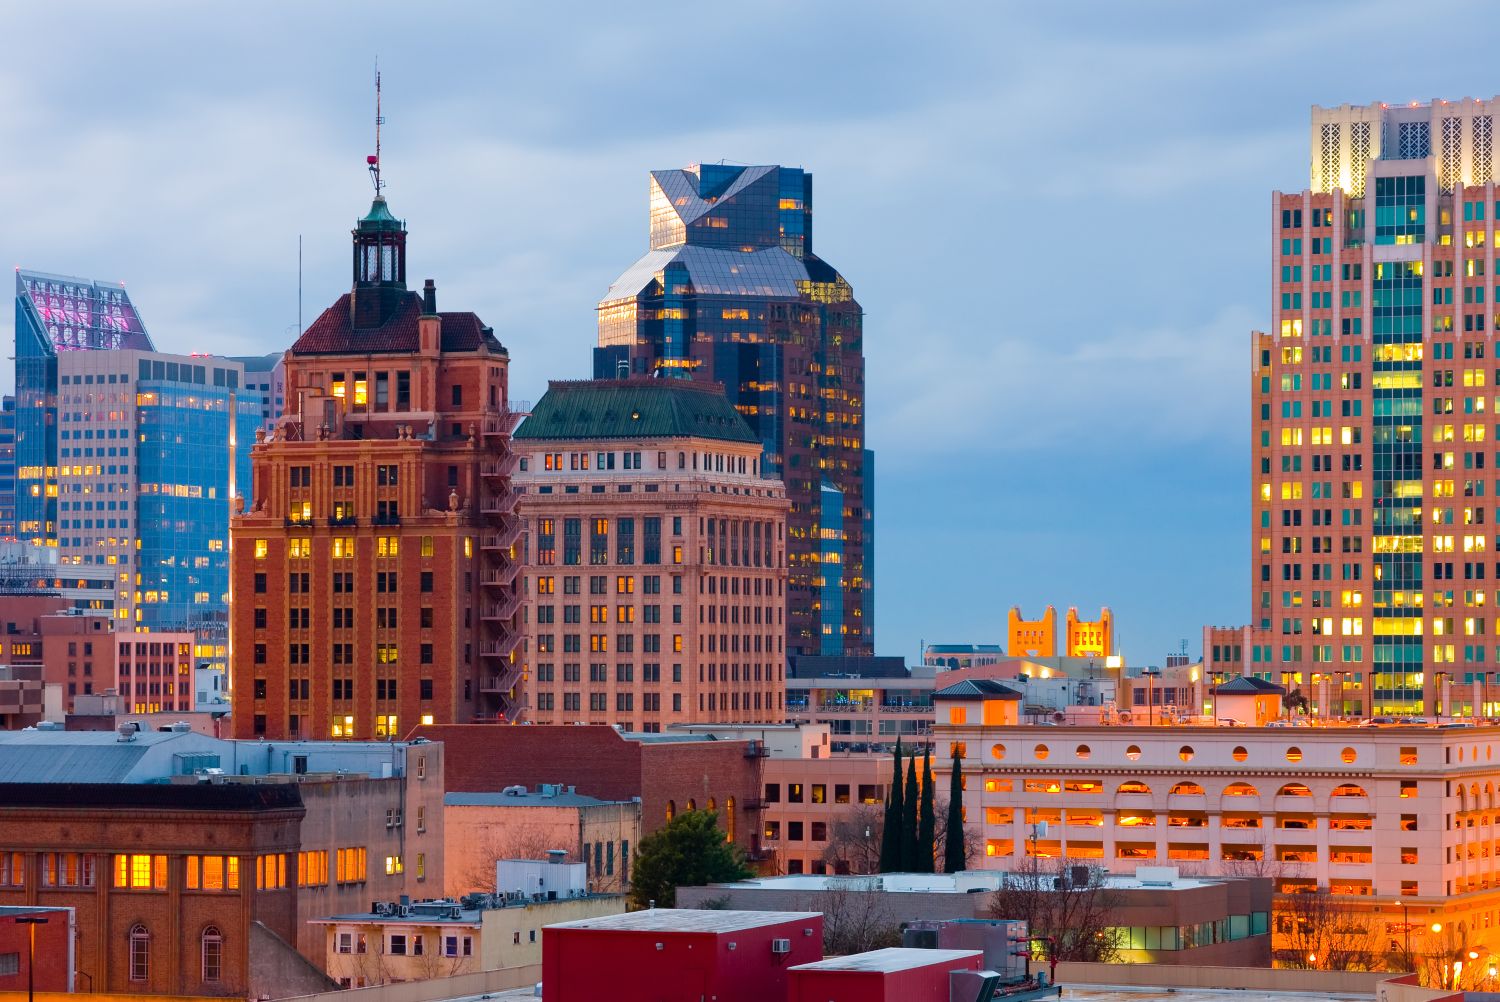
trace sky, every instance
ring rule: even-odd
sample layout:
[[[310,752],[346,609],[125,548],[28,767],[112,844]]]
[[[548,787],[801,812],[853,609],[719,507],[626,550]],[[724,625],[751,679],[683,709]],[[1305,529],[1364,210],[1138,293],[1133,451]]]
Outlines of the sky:
[[[1184,642],[1196,657],[1204,624],[1241,624],[1249,617],[1249,331],[1269,322],[1271,192],[1307,187],[1309,106],[1494,96],[1493,51],[1500,14],[1480,6],[1458,23],[1403,3],[869,3],[364,3],[67,3],[36,13],[0,63],[0,258],[18,267],[124,281],[159,349],[240,355],[285,349],[298,330],[298,238],[302,241],[303,324],[348,288],[349,229],[371,200],[364,158],[373,151],[373,67],[378,57],[384,85],[383,160],[391,209],[409,223],[409,281],[435,278],[442,309],[477,311],[510,350],[512,397],[536,400],[549,379],[588,377],[598,297],[647,247],[647,171],[706,161],[800,165],[814,173],[815,251],[849,279],[865,312],[867,443],[877,451],[875,613],[878,652],[916,659],[921,642],[1003,643],[1008,608],[1113,609],[1119,644],[1130,663],[1157,663]]]

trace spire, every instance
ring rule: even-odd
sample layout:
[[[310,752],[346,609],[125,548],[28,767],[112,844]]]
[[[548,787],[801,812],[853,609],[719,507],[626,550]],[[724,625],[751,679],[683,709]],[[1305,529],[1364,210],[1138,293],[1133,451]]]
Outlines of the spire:
[[[381,83],[377,64],[376,78],[375,153],[366,158],[375,193],[369,212],[359,220],[353,233],[353,291],[350,304],[352,327],[357,330],[377,328],[383,325],[396,310],[406,289],[406,231],[403,223],[391,213],[383,193],[385,183],[381,177],[381,127],[385,120],[381,112]]]

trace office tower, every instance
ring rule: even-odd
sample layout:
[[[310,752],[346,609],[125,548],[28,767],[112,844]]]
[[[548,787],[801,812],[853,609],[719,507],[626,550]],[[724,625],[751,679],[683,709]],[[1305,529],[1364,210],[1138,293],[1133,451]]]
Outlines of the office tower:
[[[0,540],[15,539],[16,533],[15,491],[16,466],[15,457],[16,399],[14,395],[5,395],[0,401]]]
[[[622,373],[686,377],[719,382],[762,444],[762,473],[783,480],[791,505],[788,518],[787,654],[792,655],[872,653],[873,455],[865,448],[862,313],[848,282],[812,251],[812,176],[799,168],[702,164],[650,173],[650,250],[613,283],[598,307],[599,346],[595,351],[595,378],[614,378]]]
[[[1330,714],[1460,714],[1497,712],[1491,676],[1500,664],[1500,562],[1495,546],[1500,487],[1495,440],[1496,328],[1500,326],[1494,223],[1500,212],[1494,131],[1500,100],[1313,109],[1310,189],[1272,197],[1273,267],[1272,326],[1252,339],[1252,624],[1247,631],[1207,631],[1204,651],[1222,654],[1220,665],[1285,681]]]
[[[257,503],[233,521],[232,713],[236,736],[277,738],[393,738],[418,724],[514,719],[521,707],[513,692],[519,679],[515,545],[521,533],[511,486],[510,435],[518,418],[507,397],[508,354],[489,328],[470,312],[438,312],[431,279],[420,294],[406,289],[406,229],[379,196],[353,230],[353,287],[312,323],[285,355],[286,407],[273,433],[259,435],[252,455]]]
[[[521,514],[525,524],[525,624],[530,703],[526,718],[536,723],[611,723],[633,731],[661,731],[663,724],[726,721],[776,722],[783,719],[787,501],[782,483],[762,475],[760,442],[715,383],[638,377],[587,382],[554,382],[515,434]]]
[[[115,575],[114,613],[121,629],[194,631],[204,658],[222,658],[227,629],[228,527],[232,498],[248,491],[249,447],[260,418],[261,398],[243,387],[243,365],[222,358],[156,352],[134,308],[119,286],[21,271],[17,273],[17,515],[21,540],[57,552],[62,566],[110,567]]]
[[[272,430],[285,404],[285,367],[282,353],[277,352],[258,356],[238,356],[231,359],[244,365],[246,387],[259,393],[262,399],[261,425],[268,432]]]

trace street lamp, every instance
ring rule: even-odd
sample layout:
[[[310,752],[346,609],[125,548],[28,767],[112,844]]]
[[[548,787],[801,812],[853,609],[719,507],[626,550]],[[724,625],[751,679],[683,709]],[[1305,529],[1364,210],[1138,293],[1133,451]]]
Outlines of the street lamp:
[[[28,926],[27,996],[29,1002],[34,1002],[34,962],[36,926],[49,923],[47,918],[38,916],[20,916],[15,919],[15,923]]]
[[[1152,679],[1159,677],[1161,673],[1160,669],[1150,668],[1144,668],[1141,673],[1147,680],[1148,727],[1154,725],[1154,711]]]

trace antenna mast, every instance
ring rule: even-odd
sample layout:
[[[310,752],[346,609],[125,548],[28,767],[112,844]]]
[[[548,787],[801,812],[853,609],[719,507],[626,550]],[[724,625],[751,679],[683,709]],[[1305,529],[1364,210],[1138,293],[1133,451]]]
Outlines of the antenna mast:
[[[381,127],[385,120],[381,113],[381,78],[376,59],[375,86],[376,106],[375,113],[375,154],[366,159],[371,173],[376,197],[380,197],[384,186],[381,176],[381,167],[380,156],[381,150],[380,133]]]

